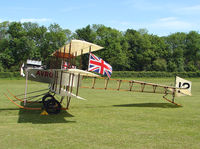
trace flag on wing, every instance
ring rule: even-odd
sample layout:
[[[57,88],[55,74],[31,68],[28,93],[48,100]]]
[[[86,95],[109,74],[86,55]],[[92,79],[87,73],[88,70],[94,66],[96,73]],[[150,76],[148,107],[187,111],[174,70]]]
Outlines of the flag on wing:
[[[65,70],[69,67],[68,66],[67,62],[63,62],[62,69]]]
[[[100,58],[91,53],[90,52],[89,61],[88,71],[91,71],[99,73],[103,75],[107,75],[110,79],[112,72],[112,66],[110,65]]]

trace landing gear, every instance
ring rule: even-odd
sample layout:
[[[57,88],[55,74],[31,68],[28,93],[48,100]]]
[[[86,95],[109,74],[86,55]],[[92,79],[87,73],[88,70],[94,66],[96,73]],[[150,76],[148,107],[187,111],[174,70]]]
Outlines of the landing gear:
[[[56,114],[60,113],[61,109],[61,104],[56,100],[54,96],[50,94],[46,94],[42,99],[42,101],[44,108],[47,112],[49,114]]]

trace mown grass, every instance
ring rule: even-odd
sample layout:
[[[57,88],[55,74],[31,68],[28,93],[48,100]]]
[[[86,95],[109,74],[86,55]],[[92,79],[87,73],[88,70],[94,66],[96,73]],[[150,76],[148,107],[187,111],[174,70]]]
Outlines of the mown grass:
[[[53,148],[86,149],[84,148],[95,149],[118,149],[116,148],[139,149],[147,148],[150,149],[173,149],[199,149],[200,145],[200,100],[199,88],[200,84],[200,79],[190,79],[192,82],[192,92],[193,96],[177,98],[176,101],[184,106],[182,107],[178,107],[162,99],[162,95],[156,94],[109,91],[85,89],[80,89],[80,96],[86,98],[88,101],[81,101],[73,98],[68,112],[64,111],[57,115],[40,116],[41,111],[30,111],[19,109],[6,98],[3,93],[7,93],[7,88],[15,94],[20,94],[24,92],[25,82],[24,80],[0,80],[0,89],[1,93],[0,100],[0,148],[4,149],[11,148],[23,149],[30,148],[38,148],[44,149]],[[173,84],[174,80],[173,78],[133,78],[136,80],[165,84],[169,85]],[[29,91],[46,88],[46,84],[33,82],[29,82]]]

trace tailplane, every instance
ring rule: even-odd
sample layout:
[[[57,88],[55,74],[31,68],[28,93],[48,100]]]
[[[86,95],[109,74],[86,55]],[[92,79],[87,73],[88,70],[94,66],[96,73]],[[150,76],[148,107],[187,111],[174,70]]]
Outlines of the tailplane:
[[[177,76],[176,77],[176,82],[175,87],[179,89],[176,90],[176,96],[178,97],[183,96],[187,96],[187,95],[191,96],[192,94],[191,95],[191,90],[192,82],[184,79]]]

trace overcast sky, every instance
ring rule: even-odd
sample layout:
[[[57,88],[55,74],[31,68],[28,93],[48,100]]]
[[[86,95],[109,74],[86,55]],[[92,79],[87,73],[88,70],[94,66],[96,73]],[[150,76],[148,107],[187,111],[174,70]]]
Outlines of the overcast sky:
[[[69,29],[74,32],[77,29],[83,28],[89,24],[102,24],[109,27],[115,28],[121,31],[125,31],[127,29],[133,29],[137,30],[141,28],[144,28],[148,30],[150,34],[156,34],[154,35],[165,36],[177,32],[188,32],[194,30],[199,32],[200,26],[200,0],[0,0],[0,22],[7,21],[34,22],[36,22],[40,25],[44,25],[48,27],[51,23],[56,23],[60,25],[63,29]]]

